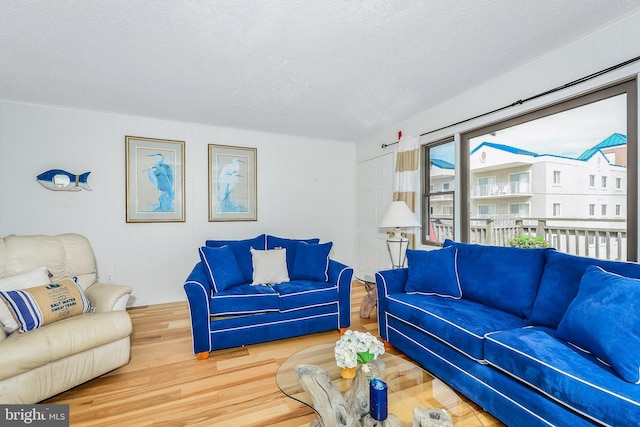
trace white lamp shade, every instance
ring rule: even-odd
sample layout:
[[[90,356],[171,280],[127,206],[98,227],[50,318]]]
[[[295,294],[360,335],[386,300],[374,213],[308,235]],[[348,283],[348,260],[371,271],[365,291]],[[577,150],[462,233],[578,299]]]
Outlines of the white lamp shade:
[[[393,201],[379,224],[379,228],[397,228],[420,227],[421,225],[404,201]]]

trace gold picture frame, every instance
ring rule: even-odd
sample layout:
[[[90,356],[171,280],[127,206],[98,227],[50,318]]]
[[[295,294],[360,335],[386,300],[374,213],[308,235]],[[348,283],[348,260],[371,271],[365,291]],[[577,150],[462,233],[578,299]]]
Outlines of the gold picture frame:
[[[209,222],[224,221],[257,221],[257,149],[255,148],[209,144],[208,149],[209,172],[208,176],[209,184]]]
[[[126,223],[174,222],[185,222],[185,141],[180,141],[131,136],[125,136],[126,156]]]

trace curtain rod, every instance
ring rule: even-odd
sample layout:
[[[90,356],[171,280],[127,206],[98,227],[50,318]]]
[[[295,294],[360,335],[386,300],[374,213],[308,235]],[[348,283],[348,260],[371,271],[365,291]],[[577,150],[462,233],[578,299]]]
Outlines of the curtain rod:
[[[530,101],[559,91],[576,85],[590,80],[640,60],[640,56],[636,56],[636,57],[599,71],[572,81],[563,85],[554,88],[537,94],[527,98],[519,100],[507,105],[466,119],[420,134],[420,136],[424,136],[433,133],[486,116],[498,112],[520,105]],[[387,144],[382,144],[381,148],[385,148],[399,143],[400,137],[397,141]]]

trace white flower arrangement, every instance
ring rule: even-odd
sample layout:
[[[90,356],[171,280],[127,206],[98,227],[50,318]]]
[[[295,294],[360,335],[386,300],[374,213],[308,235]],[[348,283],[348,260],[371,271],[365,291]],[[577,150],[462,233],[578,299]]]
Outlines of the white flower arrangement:
[[[374,359],[384,353],[384,346],[378,339],[368,332],[364,333],[357,331],[347,330],[336,343],[334,352],[337,365],[341,368],[355,368],[359,364],[364,364]]]

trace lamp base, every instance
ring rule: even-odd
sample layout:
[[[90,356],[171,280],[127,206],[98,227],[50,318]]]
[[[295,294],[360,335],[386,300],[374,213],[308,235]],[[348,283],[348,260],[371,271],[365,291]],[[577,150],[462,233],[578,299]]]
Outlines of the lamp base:
[[[393,269],[404,268],[405,264],[406,256],[406,252],[409,243],[409,239],[403,237],[399,228],[395,228],[391,233],[387,240],[387,246],[391,260]]]

